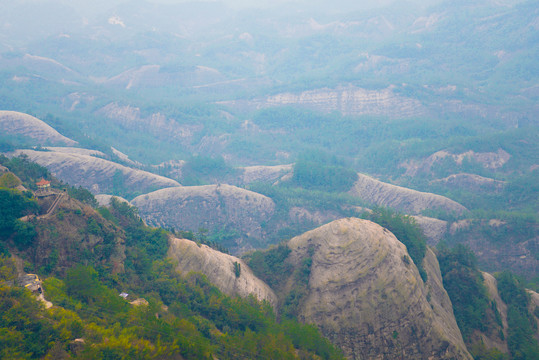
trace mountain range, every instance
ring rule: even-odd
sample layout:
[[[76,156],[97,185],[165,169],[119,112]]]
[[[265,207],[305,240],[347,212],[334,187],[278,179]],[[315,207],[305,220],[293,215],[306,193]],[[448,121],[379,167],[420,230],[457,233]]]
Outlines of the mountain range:
[[[0,231],[3,270],[0,285],[8,304],[23,303],[37,330],[9,335],[29,339],[52,325],[57,333],[26,358],[119,358],[144,354],[149,358],[233,358],[234,347],[247,358],[369,358],[524,359],[539,353],[537,327],[539,244],[539,159],[538,94],[539,7],[536,0],[439,1],[391,3],[278,1],[255,4],[238,1],[97,1],[93,7],[82,1],[26,0],[0,4],[0,193],[5,206]],[[54,305],[50,310],[30,310],[31,299],[12,286],[17,276],[31,272],[42,278],[46,296]],[[134,294],[128,303],[119,301],[116,292]],[[17,327],[16,316],[7,314],[3,321]],[[112,320],[131,330],[119,333]],[[148,328],[162,335],[162,349],[157,339]],[[87,306],[97,317],[80,311]],[[91,291],[75,285],[85,283]]]

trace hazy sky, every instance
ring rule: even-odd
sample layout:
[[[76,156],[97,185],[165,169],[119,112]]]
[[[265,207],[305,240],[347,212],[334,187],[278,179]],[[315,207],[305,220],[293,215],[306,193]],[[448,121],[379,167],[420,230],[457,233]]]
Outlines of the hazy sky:
[[[279,6],[285,3],[291,3],[300,4],[309,7],[313,7],[353,9],[359,9],[374,8],[389,5],[393,3],[403,1],[389,0],[308,0],[206,0],[203,2],[222,2],[233,8],[239,9],[244,8],[263,8]],[[90,2],[86,0],[61,0],[62,2],[87,9],[94,7],[108,7],[132,1],[133,0],[94,0]],[[152,3],[175,4],[189,2],[201,2],[196,0],[144,0]],[[407,0],[407,2],[419,5],[429,5],[440,2],[442,0]]]

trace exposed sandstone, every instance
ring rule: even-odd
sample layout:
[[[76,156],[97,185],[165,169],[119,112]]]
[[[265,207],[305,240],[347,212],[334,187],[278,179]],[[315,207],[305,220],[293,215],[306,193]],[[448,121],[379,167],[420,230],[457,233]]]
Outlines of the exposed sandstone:
[[[395,94],[391,88],[387,88],[382,90],[370,90],[359,88],[352,86],[344,86],[333,89],[325,88],[306,91],[299,93],[283,93],[271,96],[262,101],[260,107],[283,105],[299,105],[325,112],[330,112],[337,111],[347,115],[362,115],[369,114],[403,118],[417,116],[425,114],[426,110],[419,101]]]
[[[427,243],[431,246],[435,246],[443,237],[446,234],[448,225],[447,221],[442,220],[434,218],[423,216],[412,216],[421,229],[427,239]]]
[[[437,209],[452,213],[461,214],[467,210],[464,206],[446,197],[430,193],[422,192],[390,184],[382,182],[366,175],[362,174],[358,174],[358,179],[348,194],[356,196],[369,203],[381,206],[390,207],[409,214],[418,214],[422,211],[428,209],[434,210]]]
[[[453,315],[451,303],[443,287],[440,271],[434,254],[428,250],[424,264],[429,278],[427,285],[423,283],[417,269],[409,257],[405,246],[397,240],[393,234],[376,224],[366,220],[348,218],[335,221],[294,238],[287,244],[292,251],[287,260],[298,268],[312,250],[312,262],[305,299],[300,308],[300,317],[303,321],[316,324],[325,336],[342,348],[349,359],[396,359],[403,358],[426,359],[470,359]]]
[[[206,275],[209,281],[216,286],[224,293],[231,296],[236,295],[243,297],[254,295],[260,300],[267,300],[272,306],[276,305],[276,296],[271,288],[265,283],[254,275],[249,267],[241,259],[217,251],[205,245],[199,245],[192,241],[185,239],[172,238],[169,242],[170,244],[168,256],[177,261],[177,265],[176,270],[184,274],[191,272],[200,272]],[[239,276],[236,276],[235,267],[234,263],[238,263],[241,270]]]
[[[243,172],[240,180],[241,184],[249,184],[257,181],[266,182],[273,182],[277,180],[286,174],[291,172],[293,168],[292,164],[287,165],[267,166],[252,166],[240,168]]]
[[[242,240],[252,237],[261,239],[262,233],[261,224],[266,221],[273,215],[275,208],[274,202],[266,196],[230,185],[208,185],[202,186],[177,187],[159,190],[151,193],[139,196],[132,200],[132,204],[138,207],[141,215],[149,224],[158,225],[167,228],[172,227],[178,229],[198,231],[200,227],[218,231],[222,229],[235,230],[239,231],[238,238],[236,242],[238,248],[249,245],[242,244]]]
[[[58,144],[73,145],[77,143],[77,142],[62,135],[53,128],[41,120],[28,114],[12,111],[0,111],[0,133],[7,134],[24,136],[35,140],[39,144],[43,145],[48,144]]]
[[[501,191],[505,184],[505,182],[492,179],[473,174],[459,173],[461,174],[453,174],[445,178],[432,181],[432,183],[440,183],[451,188],[465,189],[469,191],[476,192],[497,192]]]
[[[159,112],[146,115],[142,113],[140,108],[127,105],[121,105],[117,103],[110,103],[98,111],[98,114],[105,116],[123,128],[151,134],[162,140],[171,141],[178,141],[189,145],[194,134],[202,129],[203,125],[195,125],[181,124],[174,119],[167,117]]]
[[[81,186],[88,189],[93,193],[104,193],[113,191],[113,178],[116,174],[120,174],[125,188],[130,191],[146,192],[161,188],[176,186],[180,186],[179,183],[171,179],[141,170],[131,168],[103,159],[92,156],[74,153],[70,153],[51,151],[18,150],[11,154],[16,156],[22,154],[28,155],[29,159],[50,170],[53,175],[59,179],[73,186]]]
[[[447,158],[453,160],[456,165],[461,166],[465,159],[476,161],[488,169],[497,169],[503,166],[512,156],[504,150],[500,148],[495,152],[491,152],[477,153],[471,150],[460,154],[452,154],[444,150],[435,153],[424,159],[417,161],[411,161],[401,164],[402,167],[406,168],[406,176],[415,176],[422,173],[430,173],[433,165]]]
[[[88,149],[72,147],[54,147],[48,146],[50,147],[45,147],[46,150],[57,152],[72,154],[85,155],[91,156],[106,157],[107,155],[101,151]]]
[[[307,209],[300,207],[292,207],[288,213],[290,220],[296,222],[309,222],[318,225],[344,217],[337,212],[325,210],[321,210],[311,211]]]
[[[497,309],[500,314],[502,321],[503,330],[505,339],[507,339],[507,330],[508,326],[507,319],[507,306],[502,300],[499,294],[497,286],[497,280],[490,274],[482,271],[482,275],[484,279],[484,284],[488,292],[489,298],[495,301]],[[497,348],[499,350],[505,353],[509,353],[507,345],[507,341],[503,341],[497,336],[481,333],[480,336],[487,349]]]
[[[111,202],[112,198],[116,198],[118,201],[128,203],[128,201],[122,197],[105,194],[99,194],[94,196],[99,205],[102,206],[109,206]]]

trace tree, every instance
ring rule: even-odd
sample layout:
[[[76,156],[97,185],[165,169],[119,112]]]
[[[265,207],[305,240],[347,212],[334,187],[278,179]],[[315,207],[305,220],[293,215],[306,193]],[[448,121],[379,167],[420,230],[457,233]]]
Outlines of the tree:
[[[21,180],[12,173],[8,172],[0,176],[0,189],[1,187],[13,189],[22,184]]]

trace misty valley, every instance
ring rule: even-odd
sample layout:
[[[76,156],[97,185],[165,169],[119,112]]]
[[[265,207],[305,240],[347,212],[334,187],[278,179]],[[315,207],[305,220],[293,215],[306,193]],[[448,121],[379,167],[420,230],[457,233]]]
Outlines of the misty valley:
[[[148,0],[24,0],[0,3],[0,359],[465,359],[502,360],[539,359],[539,1],[507,0],[377,2],[280,0],[276,2]]]

